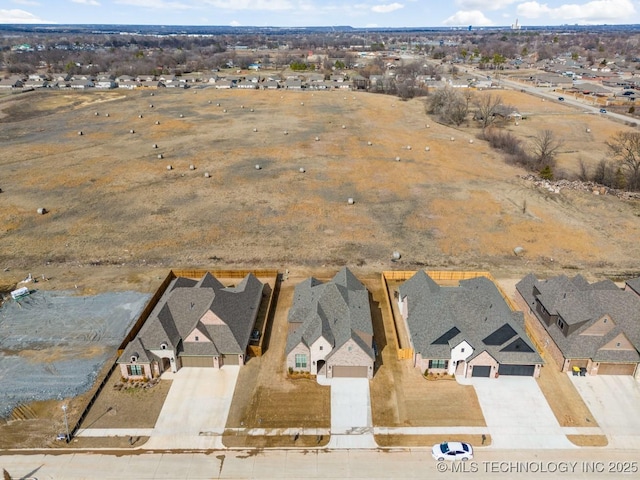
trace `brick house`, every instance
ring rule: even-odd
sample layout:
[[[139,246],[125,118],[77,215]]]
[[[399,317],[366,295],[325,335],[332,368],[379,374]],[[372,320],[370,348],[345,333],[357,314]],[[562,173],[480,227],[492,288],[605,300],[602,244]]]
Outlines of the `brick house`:
[[[312,277],[297,285],[294,292],[294,300],[288,316],[288,335],[286,349],[286,366],[291,371],[301,371],[330,378],[337,377],[360,377],[372,379],[373,375],[375,356],[373,337],[373,330],[368,291],[360,281],[345,267],[339,271],[331,281],[323,283]]]

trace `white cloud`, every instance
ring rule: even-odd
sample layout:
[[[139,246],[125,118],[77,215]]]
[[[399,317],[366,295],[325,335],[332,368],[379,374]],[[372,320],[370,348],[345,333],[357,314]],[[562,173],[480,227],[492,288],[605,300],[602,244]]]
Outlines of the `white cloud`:
[[[456,0],[455,3],[463,11],[477,11],[496,10],[503,9],[507,7],[511,4],[515,3],[519,0]]]
[[[389,13],[394,11],[400,9],[404,8],[404,5],[396,2],[389,4],[377,5],[372,7],[371,10],[376,13]]]
[[[70,0],[74,3],[93,6],[100,6],[100,4],[98,1],[94,0]]]
[[[581,4],[566,4],[555,7],[550,7],[546,4],[541,4],[536,1],[526,2],[517,6],[517,14],[522,17],[530,19],[547,18],[552,18],[558,23],[581,23],[590,24],[613,23],[625,23],[633,13],[637,13],[631,0],[596,0]]]
[[[229,10],[276,11],[290,10],[294,8],[294,5],[288,0],[207,0],[203,3],[222,9]]]
[[[33,6],[37,6],[41,5],[41,3],[37,1],[31,0],[13,0],[13,3],[20,5]]]
[[[161,0],[115,0],[115,4],[128,5],[138,7],[160,9],[187,10],[193,8],[193,7],[184,3],[178,2],[169,1]]]
[[[229,25],[235,27],[241,26],[241,23],[236,20],[234,20],[230,22]]]
[[[18,9],[0,9],[0,24],[38,24],[55,23],[41,19],[26,11]]]
[[[489,19],[479,10],[474,10],[470,11],[459,11],[454,14],[443,21],[443,25],[456,26],[466,26],[470,25],[477,26],[488,26],[493,25],[493,22]]]

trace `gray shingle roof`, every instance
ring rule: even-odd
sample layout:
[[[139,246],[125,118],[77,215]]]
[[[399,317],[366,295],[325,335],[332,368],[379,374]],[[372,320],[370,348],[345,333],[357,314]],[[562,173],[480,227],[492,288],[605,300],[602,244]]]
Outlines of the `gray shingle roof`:
[[[172,281],[136,337],[125,349],[119,361],[127,363],[133,350],[143,344],[146,350],[160,348],[161,343],[167,343],[168,347],[180,354],[197,355],[243,354],[246,350],[262,298],[263,284],[252,274],[247,275],[236,287],[226,287],[208,272],[198,281],[180,277]],[[184,340],[195,328],[210,342],[184,342]],[[208,311],[216,315],[225,324],[205,325],[201,320]]]
[[[301,342],[308,346],[312,344],[321,336],[331,343],[333,352],[350,339],[354,339],[368,355],[374,358],[373,348],[362,340],[361,335],[373,336],[373,331],[368,292],[364,286],[347,267],[343,267],[330,282],[323,283],[314,278],[307,279],[296,286],[294,293],[293,305],[290,310],[288,318],[289,323],[297,326],[290,332],[287,341],[286,354]]]
[[[485,351],[500,363],[515,364],[542,364],[542,360],[524,330],[524,319],[522,313],[511,311],[495,285],[485,277],[461,281],[458,287],[440,287],[424,271],[419,271],[398,288],[401,299],[407,297],[408,316],[407,323],[415,352],[426,358],[446,359],[450,357],[452,349],[464,340],[472,346],[474,350],[468,361]]]
[[[590,284],[580,275],[572,278],[563,275],[540,281],[531,273],[524,278],[515,287],[535,313],[537,300],[552,315],[559,315],[565,323],[576,327],[575,331],[566,336],[555,323],[548,326],[541,322],[566,358],[590,358],[595,361],[604,362],[640,362],[640,298],[632,292],[626,292],[620,289],[612,282],[608,280]],[[624,334],[635,348],[635,351],[623,350],[605,350],[601,348],[620,334]],[[606,315],[613,321],[614,327],[603,335],[587,335],[583,333]]]
[[[638,277],[625,281],[626,285],[639,295],[640,293],[640,277]]]

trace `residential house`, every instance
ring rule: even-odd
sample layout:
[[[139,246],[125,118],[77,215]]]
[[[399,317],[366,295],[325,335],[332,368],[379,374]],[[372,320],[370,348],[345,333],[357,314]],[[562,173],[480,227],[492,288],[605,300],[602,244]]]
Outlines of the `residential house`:
[[[251,273],[235,286],[226,287],[208,272],[200,280],[178,277],[171,282],[137,335],[127,346],[118,361],[122,376],[126,378],[154,378],[166,371],[176,372],[179,368],[192,367],[221,367],[225,365],[243,365],[263,294],[263,284]]]
[[[571,278],[563,275],[544,280],[539,280],[531,273],[516,285],[519,301],[536,319],[534,327],[563,372],[575,369],[583,369],[589,375],[603,374],[640,375],[638,367],[640,360],[640,297],[632,291],[624,291],[609,279],[591,284],[581,274]],[[638,285],[638,281],[632,281],[628,288]]]
[[[293,303],[288,316],[289,327],[286,348],[286,366],[291,371],[309,372],[313,375],[323,375],[327,378],[340,377],[352,377],[373,378],[375,355],[373,336],[373,330],[368,291],[346,266],[339,271],[331,281],[324,283],[312,277],[297,285],[295,289]]]
[[[24,85],[24,81],[22,77],[16,76],[10,76],[12,77],[0,79],[0,89],[7,89],[22,88]]]
[[[423,372],[455,374],[460,377],[496,377],[500,375],[532,376],[538,378],[543,361],[525,332],[523,312],[511,310],[493,282],[485,277],[481,277],[460,281],[457,287],[440,286],[423,271],[419,271],[398,288],[398,305],[409,336],[410,345],[414,352],[413,363]]]

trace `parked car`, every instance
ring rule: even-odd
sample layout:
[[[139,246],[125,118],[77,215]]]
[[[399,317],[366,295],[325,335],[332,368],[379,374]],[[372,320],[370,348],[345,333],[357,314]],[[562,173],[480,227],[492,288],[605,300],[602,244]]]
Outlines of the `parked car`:
[[[470,444],[462,442],[442,442],[442,443],[434,445],[432,449],[432,455],[437,461],[452,460],[459,460],[466,461],[473,458],[473,449]]]
[[[558,97],[559,102],[560,101],[564,101],[565,100],[564,97]]]
[[[607,112],[607,110],[603,108],[602,108],[598,111],[602,114],[606,114]]]

